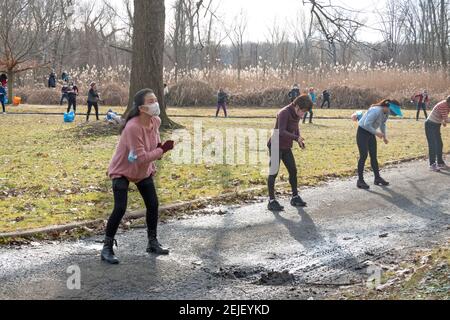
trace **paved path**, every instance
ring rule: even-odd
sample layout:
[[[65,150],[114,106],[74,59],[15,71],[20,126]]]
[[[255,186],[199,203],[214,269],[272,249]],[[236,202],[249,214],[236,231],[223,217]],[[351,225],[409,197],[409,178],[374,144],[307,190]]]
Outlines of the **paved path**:
[[[304,211],[288,207],[288,199],[283,200],[287,207],[287,212],[279,214],[268,213],[265,202],[231,209],[224,215],[206,214],[160,226],[161,241],[173,249],[169,257],[154,257],[146,254],[145,230],[134,230],[118,235],[119,248],[117,253],[123,263],[118,266],[107,266],[99,261],[100,236],[77,242],[38,243],[20,248],[0,248],[0,298],[143,299],[197,299],[204,298],[221,299],[308,298],[312,296],[322,298],[339,286],[365,281],[367,274],[363,266],[368,261],[386,260],[416,248],[429,247],[445,241],[450,237],[450,173],[435,174],[428,171],[425,161],[401,165],[387,170],[384,175],[393,185],[388,188],[374,187],[368,192],[355,189],[355,180],[335,181],[323,186],[304,190],[303,195],[310,205]],[[80,266],[82,290],[68,290],[66,283],[68,276],[66,269],[72,265]],[[287,270],[290,274],[268,274],[272,271],[281,272]]]

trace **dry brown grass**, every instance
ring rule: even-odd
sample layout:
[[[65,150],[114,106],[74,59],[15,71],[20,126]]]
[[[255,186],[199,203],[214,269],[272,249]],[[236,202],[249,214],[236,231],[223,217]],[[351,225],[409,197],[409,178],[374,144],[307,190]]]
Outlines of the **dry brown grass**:
[[[185,106],[214,105],[216,101],[216,94],[219,87],[224,87],[230,96],[230,104],[237,106],[279,106],[287,103],[287,94],[291,86],[297,82],[303,90],[314,86],[319,97],[321,92],[325,89],[330,89],[332,93],[333,105],[338,108],[361,108],[366,107],[382,97],[395,98],[410,106],[410,99],[413,94],[425,88],[429,91],[433,104],[449,95],[450,79],[443,72],[438,69],[388,67],[384,65],[373,67],[360,64],[345,67],[300,69],[293,72],[270,69],[265,71],[261,68],[249,68],[242,71],[240,81],[236,70],[229,68],[212,70],[210,73],[203,70],[194,70],[191,74],[181,77],[175,84],[173,71],[166,71],[165,78],[169,85],[171,90],[168,103],[175,106]],[[126,67],[121,73],[113,70],[98,70],[94,67],[83,71],[70,72],[80,89],[81,96],[86,96],[90,81],[97,81],[99,89],[105,104],[113,106],[126,105],[128,101],[128,76]],[[55,104],[59,102],[60,92],[60,85],[53,92],[48,89],[39,88],[42,84],[32,84],[28,83],[26,87],[17,89],[16,93],[26,102],[36,104]]]

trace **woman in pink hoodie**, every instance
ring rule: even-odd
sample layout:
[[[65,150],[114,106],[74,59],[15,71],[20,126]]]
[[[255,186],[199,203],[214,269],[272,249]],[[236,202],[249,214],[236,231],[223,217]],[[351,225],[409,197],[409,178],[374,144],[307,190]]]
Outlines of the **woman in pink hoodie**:
[[[149,89],[144,89],[135,94],[133,107],[127,114],[118,147],[109,167],[108,174],[112,181],[114,196],[114,210],[107,224],[105,241],[101,256],[102,260],[112,264],[120,263],[113,250],[113,246],[116,242],[115,237],[121,221],[127,211],[128,191],[130,182],[135,183],[145,203],[147,210],[146,216],[149,242],[147,252],[159,254],[166,254],[170,252],[161,246],[157,239],[158,210],[159,206],[158,199],[153,178],[156,172],[155,161],[160,160],[163,155],[174,148],[174,141],[168,141],[161,145],[159,130],[161,124],[160,109],[157,98],[153,91]]]

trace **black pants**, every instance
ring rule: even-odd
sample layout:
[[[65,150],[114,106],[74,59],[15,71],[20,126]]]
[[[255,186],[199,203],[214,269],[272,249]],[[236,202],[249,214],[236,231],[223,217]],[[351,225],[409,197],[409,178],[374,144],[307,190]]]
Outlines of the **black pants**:
[[[331,103],[329,99],[324,99],[322,103],[321,108],[323,109],[325,105],[326,102],[328,106],[328,109],[330,109],[331,105]]]
[[[126,212],[128,199],[128,195],[129,181],[124,177],[113,180],[114,204],[114,210],[108,222],[106,230],[106,237],[114,238],[119,227],[120,223]],[[137,187],[144,201],[147,211],[146,216],[147,228],[150,237],[151,232],[156,233],[157,229],[159,204],[155,186],[152,176],[136,184]]]
[[[289,180],[292,190],[293,197],[298,195],[298,177],[297,179],[298,172],[296,164],[295,158],[291,149],[285,150],[280,150],[279,159],[273,159],[271,154],[271,158],[270,167],[273,163],[277,164],[276,171],[274,174],[269,176],[268,181],[268,185],[269,195],[271,200],[275,200],[275,182],[279,172],[280,163],[282,160],[287,169],[289,174]]]
[[[97,102],[89,102],[88,100],[88,107],[87,116],[87,120],[88,122],[92,109],[92,107],[94,107],[96,114],[96,118],[98,122],[99,120],[99,107]]]
[[[77,104],[76,97],[70,97],[69,95],[68,102],[68,107],[67,112],[68,114],[73,106],[73,110],[75,114],[76,112]]]
[[[5,98],[3,94],[1,95],[0,96],[0,102],[2,106],[2,112],[4,113],[6,112],[5,103]]]
[[[61,97],[60,104],[62,107],[64,100],[66,100],[68,101],[69,100],[68,95],[67,93],[63,93]]]
[[[303,121],[303,123],[305,123],[309,113],[309,122],[312,123],[313,117],[313,108],[310,108],[307,113],[305,113]]]
[[[428,117],[428,116],[426,108],[426,103],[418,103],[417,107],[417,111],[416,120],[419,120],[420,115],[420,111],[423,110],[426,120]]]
[[[368,155],[370,154],[371,161],[371,165],[376,178],[380,177],[378,160],[377,159],[377,143],[376,136],[364,129],[359,126],[357,134],[357,143],[359,150],[360,156],[358,164],[358,175],[360,180],[364,180],[364,173],[365,165]]]
[[[436,164],[444,164],[443,155],[443,143],[441,133],[441,124],[434,123],[430,121],[425,121],[425,129],[429,147],[429,157],[430,165]]]

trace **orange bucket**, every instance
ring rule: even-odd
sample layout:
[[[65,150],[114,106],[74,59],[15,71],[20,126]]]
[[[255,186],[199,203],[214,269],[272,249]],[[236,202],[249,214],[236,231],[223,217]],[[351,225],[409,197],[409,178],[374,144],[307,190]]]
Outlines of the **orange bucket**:
[[[22,99],[19,97],[14,97],[13,100],[13,105],[15,106],[19,106],[21,103]]]

